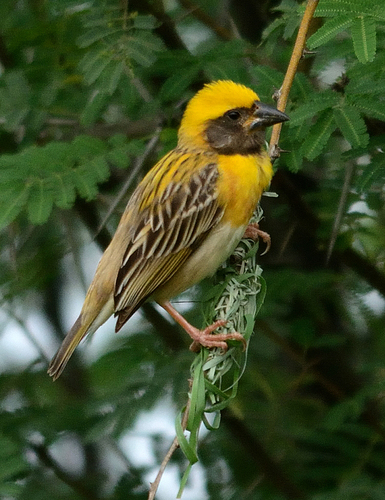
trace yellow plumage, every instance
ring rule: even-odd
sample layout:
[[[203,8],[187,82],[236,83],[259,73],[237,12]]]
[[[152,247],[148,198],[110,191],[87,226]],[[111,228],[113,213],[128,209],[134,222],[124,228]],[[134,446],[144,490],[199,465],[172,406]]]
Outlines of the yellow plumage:
[[[195,341],[207,346],[226,347],[225,341],[229,339],[243,340],[239,333],[227,335],[211,335],[218,323],[201,332],[190,325],[170,306],[169,299],[211,274],[231,253],[243,234],[255,207],[272,178],[272,167],[264,145],[264,129],[268,126],[288,119],[286,115],[260,102],[256,93],[245,86],[229,81],[219,81],[207,85],[192,98],[186,108],[178,134],[178,145],[152,168],[138,186],[129,201],[112,241],[101,258],[78,319],[50,364],[48,372],[55,379],[60,375],[73,351],[83,337],[93,332],[113,314],[118,317],[116,331],[120,328],[142,303],[150,298],[162,305],[185,329]]]

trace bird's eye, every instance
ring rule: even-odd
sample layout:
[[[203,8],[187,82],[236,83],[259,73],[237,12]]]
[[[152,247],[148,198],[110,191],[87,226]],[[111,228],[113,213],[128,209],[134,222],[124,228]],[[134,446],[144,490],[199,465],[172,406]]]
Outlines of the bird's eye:
[[[238,111],[234,110],[231,110],[227,112],[226,115],[228,117],[233,121],[235,121],[239,119],[241,115],[240,114]]]

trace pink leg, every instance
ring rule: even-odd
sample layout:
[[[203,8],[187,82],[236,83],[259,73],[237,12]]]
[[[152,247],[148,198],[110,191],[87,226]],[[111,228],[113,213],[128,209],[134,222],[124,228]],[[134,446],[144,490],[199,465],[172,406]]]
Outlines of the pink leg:
[[[226,320],[219,320],[202,330],[198,329],[192,325],[173,307],[169,301],[165,302],[160,304],[170,315],[190,336],[193,340],[193,342],[189,349],[195,351],[199,350],[199,345],[210,348],[215,347],[222,348],[225,352],[228,348],[227,341],[232,340],[241,341],[246,348],[246,342],[243,336],[237,332],[226,334],[213,334],[212,332],[219,327],[226,325]]]
[[[252,223],[247,226],[244,235],[245,238],[250,238],[256,241],[257,241],[260,237],[265,244],[266,244],[266,248],[265,251],[260,255],[262,255],[266,254],[269,250],[271,246],[271,240],[270,235],[266,232],[259,229],[259,224],[257,223]]]

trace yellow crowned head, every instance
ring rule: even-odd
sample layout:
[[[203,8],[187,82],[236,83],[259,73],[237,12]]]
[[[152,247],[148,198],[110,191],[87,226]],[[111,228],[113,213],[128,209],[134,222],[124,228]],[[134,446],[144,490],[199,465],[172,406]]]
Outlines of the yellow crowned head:
[[[218,81],[207,84],[190,100],[184,113],[178,134],[180,146],[194,147],[198,148],[207,146],[204,133],[209,121],[217,119],[229,110],[237,108],[251,108],[254,101],[259,100],[258,94],[244,85],[229,81]]]

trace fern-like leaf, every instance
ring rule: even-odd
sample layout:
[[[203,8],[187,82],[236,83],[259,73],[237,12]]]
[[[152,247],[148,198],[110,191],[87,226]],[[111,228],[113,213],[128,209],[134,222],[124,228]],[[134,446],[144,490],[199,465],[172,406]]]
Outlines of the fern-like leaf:
[[[326,91],[321,94],[309,97],[308,101],[301,105],[296,109],[290,113],[290,121],[289,123],[291,127],[295,127],[299,125],[304,121],[314,117],[319,112],[329,108],[333,107],[339,103],[340,97],[335,93],[331,91]]]
[[[194,80],[197,74],[200,70],[199,66],[193,65],[181,71],[178,71],[169,77],[165,82],[161,89],[160,93],[160,97],[163,102],[174,100],[183,93]]]
[[[385,111],[384,107],[382,103],[378,98],[364,95],[365,96],[348,96],[348,101],[350,105],[357,108],[361,111],[367,116],[378,119],[385,122]]]
[[[271,92],[277,89],[279,89],[282,83],[283,76],[282,73],[270,67],[262,65],[253,66],[250,71],[257,79],[259,92],[261,93]]]
[[[324,25],[320,28],[307,40],[307,46],[310,50],[320,46],[324,44],[335,37],[340,32],[347,29],[352,23],[352,19],[351,15],[345,14],[347,15],[341,15],[326,21]]]
[[[0,185],[2,194],[0,200],[0,229],[11,223],[19,214],[23,210],[29,194],[29,186],[19,181],[20,182],[14,183],[6,189],[6,186]]]
[[[325,110],[320,116],[316,123],[312,128],[308,136],[301,149],[304,156],[310,160],[314,160],[322,151],[323,148],[336,128],[337,126],[334,119],[333,110]]]
[[[300,147],[297,148],[286,155],[285,155],[284,159],[286,164],[290,171],[295,173],[299,171],[301,169],[303,161],[303,155],[302,151]]]
[[[41,179],[37,179],[32,185],[29,193],[27,209],[28,209],[28,218],[32,224],[41,224],[47,221],[52,210],[53,204],[53,192],[48,188],[48,184],[45,180]]]
[[[0,227],[6,226],[26,207],[30,222],[34,224],[42,224],[50,217],[54,203],[61,208],[70,208],[75,201],[76,193],[88,200],[94,199],[98,192],[98,184],[106,180],[109,175],[108,163],[118,164],[121,168],[128,164],[128,154],[140,154],[143,150],[141,141],[128,142],[123,136],[112,138],[107,142],[88,136],[78,136],[72,143],[52,142],[42,148],[30,147],[17,154],[0,156],[0,188],[2,195],[0,199]]]
[[[334,117],[338,126],[346,140],[348,141],[353,148],[367,146],[369,139],[367,132],[365,123],[357,109],[346,106],[341,107],[334,108]]]
[[[358,59],[362,63],[373,61],[376,51],[376,28],[374,19],[364,16],[360,16],[354,19],[351,27],[351,31],[355,53]]]
[[[154,63],[157,58],[157,53],[164,49],[163,44],[160,39],[156,37],[150,32],[146,32],[144,33],[140,32],[125,40],[125,48],[127,52],[128,58],[133,60],[143,67],[148,67]]]
[[[52,177],[47,181],[47,187],[51,190],[56,205],[60,208],[64,209],[68,209],[72,207],[75,201],[76,195],[75,185],[73,180],[72,171],[67,171],[69,172],[65,172],[61,175],[58,173],[54,173]]]
[[[315,12],[315,17],[334,17],[339,14],[353,14],[356,16],[366,16],[368,15],[377,17],[379,19],[384,20],[384,15],[385,13],[383,8],[378,0],[321,0]]]
[[[378,184],[382,187],[385,183],[385,153],[379,152],[373,156],[372,160],[369,165],[365,166],[363,172],[359,177],[357,183],[357,187],[360,192],[364,192],[368,190],[373,184]]]

